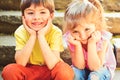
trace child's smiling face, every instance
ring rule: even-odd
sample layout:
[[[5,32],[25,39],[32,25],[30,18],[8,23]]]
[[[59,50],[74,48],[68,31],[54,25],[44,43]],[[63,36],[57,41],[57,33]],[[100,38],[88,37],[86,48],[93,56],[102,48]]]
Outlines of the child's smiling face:
[[[74,38],[78,40],[83,44],[87,44],[88,40],[91,36],[91,35],[96,29],[95,28],[95,24],[91,23],[87,23],[86,21],[82,20],[81,23],[76,26],[75,27],[75,28],[71,30],[71,33]]]
[[[46,26],[47,23],[49,18],[52,18],[53,14],[54,13],[50,13],[50,11],[46,8],[41,5],[37,5],[37,6],[33,4],[29,7],[27,8],[26,8],[24,12],[24,16],[27,26],[36,31],[40,30],[41,29],[45,26]]]

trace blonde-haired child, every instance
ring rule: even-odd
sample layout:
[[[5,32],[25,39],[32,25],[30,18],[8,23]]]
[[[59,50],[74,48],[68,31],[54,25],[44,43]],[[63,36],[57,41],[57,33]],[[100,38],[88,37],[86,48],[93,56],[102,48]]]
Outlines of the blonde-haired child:
[[[109,80],[113,78],[114,71],[116,67],[116,62],[115,57],[113,51],[112,45],[110,42],[112,35],[111,33],[107,31],[107,26],[103,15],[103,11],[104,11],[99,1],[100,0],[76,0],[74,1],[68,5],[68,7],[66,10],[64,20],[65,18],[65,26],[64,33],[65,31],[64,37],[67,43],[68,47],[70,51],[72,62],[73,68],[75,75],[74,80]]]

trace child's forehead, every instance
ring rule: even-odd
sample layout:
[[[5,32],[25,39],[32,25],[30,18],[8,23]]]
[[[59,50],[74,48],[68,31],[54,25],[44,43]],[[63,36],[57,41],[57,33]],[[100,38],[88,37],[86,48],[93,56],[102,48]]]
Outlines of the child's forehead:
[[[32,4],[27,8],[24,10],[40,10],[38,11],[45,10],[49,10],[50,12],[49,8],[48,8],[45,6],[41,4],[38,5]]]
[[[92,19],[91,17],[91,19],[83,17],[84,18],[81,18],[77,20],[76,19],[74,24],[79,25],[86,25],[95,24],[95,23]]]
[[[85,23],[80,22],[82,23],[79,23],[75,26],[78,27],[87,28],[94,27],[95,24],[93,23],[89,23],[83,22]]]

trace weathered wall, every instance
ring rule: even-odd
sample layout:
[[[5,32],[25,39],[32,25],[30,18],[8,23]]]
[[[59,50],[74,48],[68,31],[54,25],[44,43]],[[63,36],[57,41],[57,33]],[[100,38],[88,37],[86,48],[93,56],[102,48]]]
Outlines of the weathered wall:
[[[3,10],[19,10],[20,8],[20,1],[22,0],[0,0],[0,9]]]
[[[20,9],[19,5],[20,7],[20,1],[22,0],[0,0],[0,9],[5,10],[19,10]],[[102,3],[105,10],[110,11],[120,11],[120,0],[100,0]],[[56,9],[58,10],[62,10],[66,9],[67,5],[68,4],[73,0],[54,0]]]
[[[115,11],[119,12],[120,10],[120,0],[103,0],[103,6],[105,10],[110,11]]]
[[[22,0],[0,0],[0,9],[3,10],[20,10],[20,1]],[[55,4],[56,11],[57,10],[65,10],[66,6],[67,8],[67,4],[68,4],[73,0],[54,0]]]

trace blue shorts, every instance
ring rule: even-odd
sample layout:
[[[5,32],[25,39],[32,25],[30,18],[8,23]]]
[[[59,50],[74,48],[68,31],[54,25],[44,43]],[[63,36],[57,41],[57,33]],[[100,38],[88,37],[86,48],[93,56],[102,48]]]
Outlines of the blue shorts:
[[[74,75],[74,80],[110,80],[111,79],[111,75],[109,70],[105,67],[103,67],[96,71],[89,71],[91,70],[84,68],[86,69],[81,70],[73,66],[72,67],[74,71],[75,77]]]

